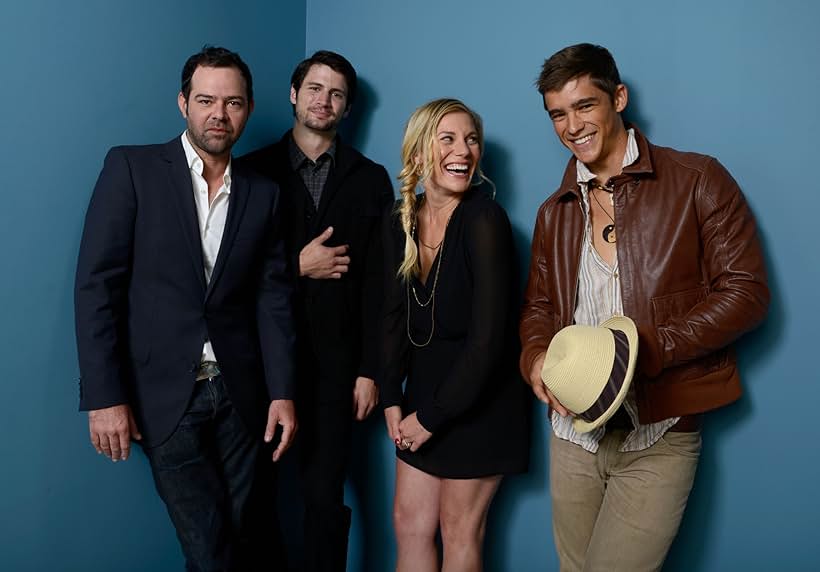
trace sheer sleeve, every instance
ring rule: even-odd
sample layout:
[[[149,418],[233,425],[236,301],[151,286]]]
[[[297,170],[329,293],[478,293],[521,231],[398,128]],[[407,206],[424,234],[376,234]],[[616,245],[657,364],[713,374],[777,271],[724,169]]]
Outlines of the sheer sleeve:
[[[464,245],[472,291],[470,323],[464,349],[454,359],[454,364],[448,376],[441,381],[436,389],[432,403],[417,412],[418,419],[427,430],[434,432],[443,424],[471,408],[495,375],[499,375],[498,364],[510,342],[505,336],[512,334],[508,326],[511,316],[510,299],[512,286],[515,282],[511,227],[506,214],[500,206],[490,201],[480,201],[475,212],[465,213]]]
[[[387,272],[384,266],[382,227],[380,215],[384,217],[389,216],[389,207],[392,203],[393,192],[389,177],[385,169],[379,165],[378,172],[378,183],[371,191],[371,200],[368,207],[373,208],[376,220],[368,231],[367,250],[365,257],[361,293],[361,314],[362,332],[361,355],[358,375],[376,379],[379,365],[379,341],[380,335],[379,326],[380,322],[383,280]],[[363,222],[372,217],[362,217]]]
[[[397,271],[401,263],[401,256],[403,252],[403,235],[398,218],[391,207],[382,217],[382,237],[384,257],[384,298],[382,304],[380,331],[380,373],[377,380],[379,386],[381,402],[384,408],[402,404],[402,383],[407,373],[409,344],[406,333],[406,309],[405,286],[403,280],[397,277]]]

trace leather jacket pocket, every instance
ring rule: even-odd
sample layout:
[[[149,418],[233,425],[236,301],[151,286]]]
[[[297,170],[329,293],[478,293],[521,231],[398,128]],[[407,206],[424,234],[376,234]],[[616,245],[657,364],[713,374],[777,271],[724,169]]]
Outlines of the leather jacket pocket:
[[[698,378],[726,366],[729,358],[728,348],[722,348],[702,357],[676,364],[672,368],[668,366],[674,355],[687,352],[675,352],[675,348],[659,347],[663,359],[664,379],[668,382],[682,381]],[[697,304],[707,297],[709,290],[706,285],[651,299],[654,324],[656,328],[666,326],[672,319],[683,318]]]
[[[687,313],[698,303],[706,299],[709,290],[707,286],[703,286],[661,296],[651,298],[654,325],[658,326],[662,326],[666,324],[670,318],[681,317]]]

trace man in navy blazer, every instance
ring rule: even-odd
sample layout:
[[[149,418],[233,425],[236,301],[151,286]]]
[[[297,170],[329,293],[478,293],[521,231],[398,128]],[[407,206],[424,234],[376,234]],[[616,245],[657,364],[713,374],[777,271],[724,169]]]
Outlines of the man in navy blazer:
[[[239,55],[222,48],[207,47],[186,61],[178,103],[188,129],[180,136],[163,145],[115,147],[108,153],[87,212],[78,263],[75,293],[76,329],[80,367],[80,409],[88,411],[90,436],[95,449],[115,461],[128,459],[131,439],[140,441],[151,465],[156,487],[167,507],[185,555],[187,570],[247,570],[253,547],[248,501],[263,466],[272,463],[263,452],[281,425],[273,462],[290,446],[296,427],[293,399],[293,333],[290,302],[292,285],[279,225],[279,191],[275,184],[231,161],[231,148],[241,135],[253,106],[252,76]]]

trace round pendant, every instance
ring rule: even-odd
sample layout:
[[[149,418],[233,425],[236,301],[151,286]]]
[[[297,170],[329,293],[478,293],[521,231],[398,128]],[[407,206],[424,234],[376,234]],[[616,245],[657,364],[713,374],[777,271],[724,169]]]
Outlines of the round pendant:
[[[605,226],[602,232],[602,236],[605,242],[612,244],[616,242],[616,235],[615,228],[614,224],[610,224]]]

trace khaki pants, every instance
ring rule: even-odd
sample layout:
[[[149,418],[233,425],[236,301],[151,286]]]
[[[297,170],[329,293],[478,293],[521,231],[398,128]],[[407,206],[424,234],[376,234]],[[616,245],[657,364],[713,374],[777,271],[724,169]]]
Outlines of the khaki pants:
[[[656,443],[644,451],[624,453],[617,451],[628,432],[614,429],[605,435],[596,454],[589,453],[581,447],[552,435],[550,449],[550,481],[555,542],[562,571],[607,572],[636,572],[660,570],[680,523],[694,479],[701,447],[700,432],[668,432]]]

